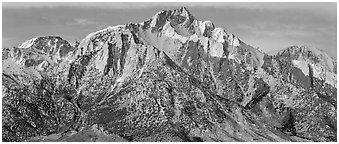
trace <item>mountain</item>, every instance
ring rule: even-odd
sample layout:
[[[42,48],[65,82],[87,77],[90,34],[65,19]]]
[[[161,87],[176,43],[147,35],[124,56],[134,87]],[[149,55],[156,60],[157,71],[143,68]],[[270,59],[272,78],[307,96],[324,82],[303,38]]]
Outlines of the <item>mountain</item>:
[[[73,46],[59,37],[43,37],[30,40],[11,50],[2,52],[7,56],[2,65],[9,62],[18,65],[19,69],[11,70],[13,66],[3,67],[3,141],[337,141],[336,132],[336,61],[323,52],[315,48],[306,46],[293,46],[275,53],[268,54],[247,44],[237,37],[221,28],[215,27],[211,21],[201,21],[196,19],[185,7],[179,9],[162,11],[143,22],[114,26],[89,34],[78,44]],[[14,72],[19,72],[24,79],[18,80]],[[20,52],[20,54],[6,54]]]
[[[17,47],[9,48],[4,48],[2,57],[3,75],[15,81],[10,81],[9,83],[17,82],[16,84],[28,84],[33,80],[38,80],[42,78],[39,72],[43,72],[46,68],[58,65],[65,59],[70,52],[74,50],[74,47],[70,45],[67,41],[58,36],[48,36],[44,37],[40,37],[28,40],[21,44]]]

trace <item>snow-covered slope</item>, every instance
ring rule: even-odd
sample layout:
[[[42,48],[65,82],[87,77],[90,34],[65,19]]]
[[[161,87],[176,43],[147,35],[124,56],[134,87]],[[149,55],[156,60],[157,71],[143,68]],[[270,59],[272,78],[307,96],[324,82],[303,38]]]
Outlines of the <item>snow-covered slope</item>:
[[[277,57],[282,57],[290,59],[293,65],[298,68],[307,76],[309,76],[310,72],[311,69],[314,77],[326,82],[328,84],[329,84],[334,87],[337,87],[337,80],[335,70],[336,69],[334,60],[327,54],[324,52],[314,47],[310,46],[303,45],[301,46],[292,46],[285,49],[271,54]]]
[[[3,75],[10,76],[13,82],[17,82],[23,84],[29,84],[30,79],[36,80],[42,78],[40,73],[44,71],[48,68],[59,65],[74,49],[67,41],[58,36],[48,36],[44,37],[39,37],[28,40],[24,42],[17,47],[5,48],[3,54],[2,67],[3,65],[2,71]]]
[[[13,60],[14,61],[18,64],[27,67],[32,67],[37,70],[39,71],[43,70],[49,66],[50,65],[54,65],[60,63],[66,56],[67,58],[68,53],[74,49],[69,43],[58,36],[47,36],[45,37],[40,37],[31,39],[24,42],[17,47],[10,48],[9,47],[8,52],[6,57]]]

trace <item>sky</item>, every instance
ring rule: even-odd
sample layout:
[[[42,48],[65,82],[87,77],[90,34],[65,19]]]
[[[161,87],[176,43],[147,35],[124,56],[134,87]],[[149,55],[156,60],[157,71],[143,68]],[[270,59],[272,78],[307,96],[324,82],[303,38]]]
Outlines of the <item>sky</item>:
[[[209,20],[213,22],[216,27],[220,27],[240,38],[244,42],[254,47],[258,47],[266,52],[280,50],[288,47],[292,45],[308,45],[316,47],[336,59],[337,55],[337,7],[336,3],[276,3],[250,3],[246,2],[238,3],[223,3],[219,2],[215,3],[156,3],[79,3],[36,3],[2,3],[2,47],[9,47],[17,46],[26,40],[40,36],[54,35],[58,35],[70,42],[80,41],[88,34],[110,26],[131,23],[138,23],[150,19],[153,15],[162,10],[171,9],[176,9],[185,6],[195,18],[202,21]]]

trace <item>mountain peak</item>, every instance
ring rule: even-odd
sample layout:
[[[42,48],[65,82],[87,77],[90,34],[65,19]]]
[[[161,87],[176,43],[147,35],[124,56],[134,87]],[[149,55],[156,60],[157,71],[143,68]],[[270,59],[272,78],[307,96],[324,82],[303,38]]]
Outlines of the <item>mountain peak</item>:
[[[183,7],[178,9],[172,10],[164,10],[157,13],[150,19],[146,21],[143,22],[143,24],[145,28],[152,27],[155,29],[153,30],[161,30],[164,25],[168,22],[170,22],[171,26],[175,26],[180,25],[185,26],[189,26],[195,19],[187,9],[186,7]]]
[[[282,57],[289,58],[293,60],[301,60],[314,64],[322,65],[324,68],[331,72],[335,71],[334,68],[334,62],[335,60],[328,55],[328,54],[321,50],[313,46],[307,45],[294,45],[280,51],[272,52],[271,54],[277,57]]]
[[[17,47],[20,48],[29,48],[33,46],[35,46],[33,45],[40,42],[38,41],[43,41],[48,39],[49,40],[64,40],[59,36],[43,36],[39,37],[33,38],[22,43]]]
[[[191,16],[191,14],[187,8],[186,7],[182,7],[177,9],[171,10],[163,10],[155,14],[155,16],[158,16],[165,13],[168,13],[174,16],[180,16],[187,17]]]
[[[259,60],[258,55],[262,55],[259,51],[239,40],[239,38],[232,34],[227,32],[222,28],[217,27],[209,20],[201,21],[193,17],[186,7],[182,7],[174,10],[164,10],[157,13],[151,18],[143,22],[136,24],[129,24],[117,26],[112,26],[107,28],[90,34],[81,42],[79,47],[84,49],[79,51],[89,52],[101,47],[107,42],[121,44],[124,38],[122,37],[130,37],[134,40],[135,44],[140,43],[153,46],[169,54],[170,57],[176,57],[174,53],[178,51],[183,44],[192,42],[200,47],[189,49],[194,51],[201,47],[208,54],[214,57],[228,57],[240,62],[245,59],[244,53],[251,53],[247,58],[248,62],[254,60],[253,65],[257,65]],[[79,54],[83,52],[75,52]],[[242,49],[244,50],[237,50]]]
[[[191,14],[186,7],[181,7],[181,8],[174,10],[173,15],[178,15],[182,16],[187,17],[191,16]]]
[[[44,36],[40,37],[37,37],[26,41],[22,43],[17,47],[13,47],[13,48],[7,50],[5,55],[6,59],[8,58],[12,59],[17,63],[24,66],[29,67],[33,67],[31,66],[37,67],[38,70],[43,70],[49,65],[55,64],[58,63],[67,56],[69,52],[73,51],[74,48],[70,45],[70,43],[65,40],[64,40],[59,36]]]
[[[322,50],[310,45],[293,45],[291,46],[290,46],[284,49],[272,52],[271,53],[271,54],[276,55],[282,54],[285,53],[292,53],[294,54],[305,53],[322,54],[325,52],[323,51]]]

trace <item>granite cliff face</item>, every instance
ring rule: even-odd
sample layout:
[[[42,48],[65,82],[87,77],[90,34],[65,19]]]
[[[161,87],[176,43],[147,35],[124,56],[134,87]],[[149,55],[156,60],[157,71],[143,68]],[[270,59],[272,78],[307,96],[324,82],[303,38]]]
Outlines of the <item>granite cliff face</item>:
[[[150,19],[140,23],[114,26],[92,33],[83,39],[79,45],[73,46],[58,37],[37,38],[24,43],[7,54],[4,50],[3,66],[9,60],[20,66],[21,71],[17,70],[23,78],[19,80],[10,70],[12,66],[3,68],[3,141],[199,141],[336,141],[336,62],[325,53],[311,47],[303,46],[293,46],[275,53],[267,54],[249,45],[223,29],[215,27],[211,21],[200,21],[193,17],[186,8],[159,12]],[[31,56],[27,52],[35,52]]]

